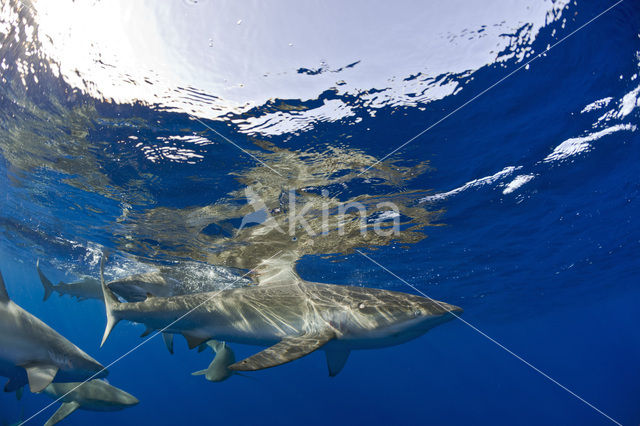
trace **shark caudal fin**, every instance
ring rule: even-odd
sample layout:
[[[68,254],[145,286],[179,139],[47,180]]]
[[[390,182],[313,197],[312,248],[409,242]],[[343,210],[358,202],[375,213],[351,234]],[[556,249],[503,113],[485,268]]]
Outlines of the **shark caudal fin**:
[[[36,265],[37,271],[44,289],[44,294],[43,301],[46,301],[50,297],[54,290],[54,286],[52,282],[45,276],[39,267],[39,258]]]
[[[118,306],[120,303],[116,296],[114,294],[107,286],[104,279],[104,255],[101,260],[100,271],[100,278],[104,299],[107,321],[105,331],[100,346],[102,347],[112,330],[119,321],[114,312],[114,308]]]

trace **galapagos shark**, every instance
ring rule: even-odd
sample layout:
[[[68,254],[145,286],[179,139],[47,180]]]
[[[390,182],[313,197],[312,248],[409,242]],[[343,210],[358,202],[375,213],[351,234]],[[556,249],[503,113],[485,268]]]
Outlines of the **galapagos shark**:
[[[300,278],[285,258],[260,264],[257,285],[248,286],[213,292],[163,298],[149,297],[143,302],[121,303],[107,286],[101,272],[101,282],[105,300],[107,323],[101,345],[105,342],[115,325],[122,320],[145,324],[147,328],[184,335],[191,349],[210,339],[268,347],[264,350],[228,367],[233,371],[253,371],[281,365],[300,358],[318,349],[325,351],[330,376],[335,376],[343,369],[351,350],[379,348],[396,345],[416,338],[437,325],[452,319],[463,310],[459,307],[415,295],[379,289],[307,282]]]
[[[57,292],[60,296],[64,295],[68,295],[72,297],[76,297],[79,301],[90,299],[102,299],[100,284],[99,280],[89,277],[84,277],[80,280],[69,284],[62,282],[55,285],[44,275],[40,268],[38,259],[36,266],[38,274],[44,289],[44,294],[43,301],[47,301],[53,292]]]
[[[107,284],[111,290],[115,291],[121,297],[130,302],[144,301],[149,294],[159,297],[167,297],[173,295],[173,286],[169,278],[165,277],[161,272],[149,272],[151,273],[136,274],[112,281]],[[44,289],[44,301],[48,300],[52,293],[56,292],[60,295],[68,295],[76,298],[80,301],[91,299],[103,300],[103,295],[99,280],[94,278],[85,276],[78,281],[71,283],[59,282],[56,286],[48,279],[40,269],[38,259],[37,266],[37,270]]]
[[[214,382],[220,382],[229,378],[234,372],[227,367],[235,363],[235,355],[232,349],[224,342],[212,340],[205,343],[211,348],[216,355],[206,370],[203,370],[192,373],[193,376],[204,375],[207,380]]]
[[[93,376],[98,377],[105,377],[107,373],[103,366],[39,319],[10,300],[0,272],[0,375],[10,378],[5,387],[6,392],[18,391],[23,386],[28,383],[32,392],[40,392],[53,381],[60,382],[83,381]]]
[[[52,426],[59,422],[78,409],[104,412],[121,410],[139,403],[139,400],[130,394],[109,384],[105,381],[96,379],[83,383],[53,383],[47,386],[43,392],[55,400],[61,399],[62,404],[49,420],[45,424],[45,426]]]

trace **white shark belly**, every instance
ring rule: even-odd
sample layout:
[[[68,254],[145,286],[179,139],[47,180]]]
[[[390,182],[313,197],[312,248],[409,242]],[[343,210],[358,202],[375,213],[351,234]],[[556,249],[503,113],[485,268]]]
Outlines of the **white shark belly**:
[[[387,327],[383,329],[374,329],[353,334],[346,333],[331,343],[350,350],[383,348],[398,345],[418,338],[443,321],[441,317],[433,317],[431,318],[420,318],[413,321],[405,322],[393,327]]]

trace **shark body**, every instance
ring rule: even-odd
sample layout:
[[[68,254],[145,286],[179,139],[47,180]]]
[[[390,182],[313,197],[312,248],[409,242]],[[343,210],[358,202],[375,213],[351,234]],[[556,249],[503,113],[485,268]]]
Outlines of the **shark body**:
[[[149,273],[137,274],[112,281],[107,284],[110,289],[129,302],[136,302],[145,300],[148,295],[153,295],[159,297],[165,297],[172,296],[174,292],[172,284],[169,279],[160,272],[151,272]],[[77,298],[80,301],[91,299],[103,300],[103,293],[101,287],[100,280],[90,277],[83,277],[80,280],[70,283],[59,282],[56,286],[47,278],[41,270],[38,261],[37,270],[45,292],[43,300],[46,301],[55,291],[61,296],[66,295]]]
[[[297,359],[321,348],[325,350],[330,375],[334,376],[342,369],[351,350],[379,348],[396,345],[416,338],[435,326],[454,318],[455,314],[462,312],[462,308],[419,296],[398,292],[361,287],[305,282],[290,269],[278,267],[257,285],[212,292],[162,298],[150,297],[142,302],[121,304],[102,280],[107,317],[107,324],[102,344],[118,321],[125,320],[144,324],[149,328],[175,334],[184,334],[191,349],[210,339],[269,347],[255,355],[229,366],[232,371],[253,371],[280,365]]]
[[[10,300],[1,273],[0,276],[0,375],[10,378],[5,387],[6,392],[17,391],[28,383],[32,392],[40,392],[53,381],[62,382],[83,381],[95,374],[99,377],[105,377],[107,373],[103,366],[42,321]]]
[[[92,380],[85,383],[53,383],[47,386],[43,392],[55,400],[61,398],[62,405],[45,424],[45,426],[51,426],[59,422],[78,409],[106,412],[111,411],[118,411],[139,403],[138,399],[126,392],[113,386],[102,380]]]
[[[208,381],[219,382],[226,380],[234,374],[234,371],[230,370],[229,366],[235,363],[235,355],[232,349],[224,342],[212,340],[205,343],[211,348],[215,354],[214,358],[207,369],[192,373],[193,376],[204,375]]]

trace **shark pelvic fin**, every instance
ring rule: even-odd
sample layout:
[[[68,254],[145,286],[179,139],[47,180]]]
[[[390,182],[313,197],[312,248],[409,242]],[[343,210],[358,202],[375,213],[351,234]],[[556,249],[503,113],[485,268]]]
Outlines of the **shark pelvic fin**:
[[[162,335],[165,345],[167,348],[170,354],[174,354],[173,342],[174,336],[173,334],[164,332],[166,333],[162,333]]]
[[[4,390],[4,392],[16,392],[25,385],[28,383],[24,380],[26,380],[23,375],[18,375],[20,376],[15,376],[9,379],[5,385]]]
[[[38,393],[45,389],[54,379],[58,371],[58,367],[51,365],[33,365],[24,367],[27,373],[30,389],[34,393]]]
[[[147,327],[143,333],[142,333],[140,337],[145,337],[152,333],[154,330],[153,328],[149,327]]]
[[[232,364],[228,368],[234,371],[254,371],[272,367],[287,363],[300,358],[320,348],[335,337],[335,333],[330,329],[322,333],[309,333],[293,337],[286,337],[278,343],[254,355],[239,362]]]
[[[350,351],[345,349],[335,348],[325,349],[326,359],[330,377],[336,376],[343,368],[348,358]]]
[[[7,292],[3,277],[2,276],[1,271],[0,274],[0,302],[9,302],[10,300],[9,296]]]
[[[208,338],[203,338],[183,333],[183,335],[185,338],[187,342],[189,349],[193,349],[208,341],[210,339]]]
[[[36,268],[40,279],[44,289],[44,294],[43,301],[46,301],[51,295],[55,289],[53,284],[44,274],[41,270],[39,266],[39,258],[37,261]]]
[[[53,415],[45,424],[45,426],[52,426],[56,424],[68,416],[81,406],[78,402],[73,401],[74,402],[63,403],[57,411]]]
[[[100,277],[103,294],[104,298],[107,322],[104,334],[101,343],[101,347],[103,346],[110,333],[120,319],[115,316],[114,310],[120,303],[116,296],[114,294],[107,286],[104,279],[104,255],[101,260],[100,271]]]

